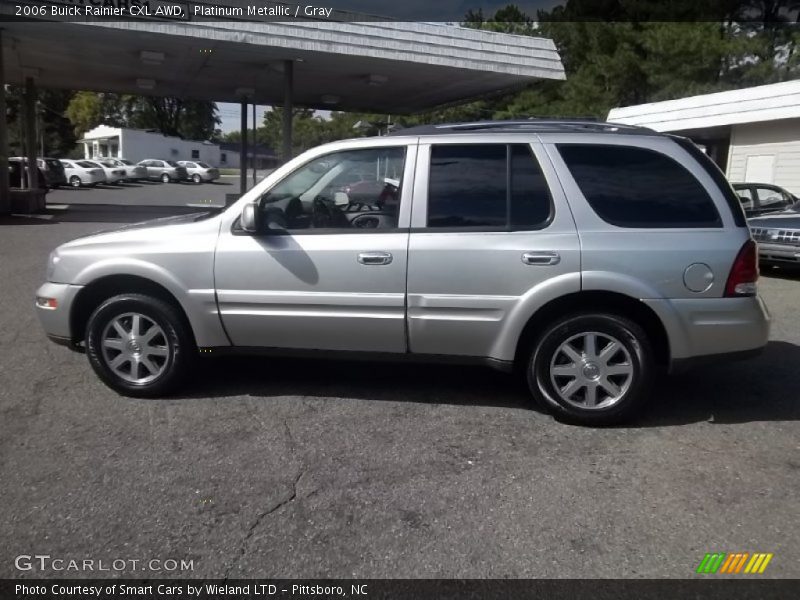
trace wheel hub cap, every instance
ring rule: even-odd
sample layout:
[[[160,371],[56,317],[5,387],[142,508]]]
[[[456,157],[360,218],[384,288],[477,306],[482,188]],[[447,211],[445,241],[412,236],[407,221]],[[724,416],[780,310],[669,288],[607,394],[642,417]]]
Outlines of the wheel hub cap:
[[[118,316],[111,320],[105,328],[101,338],[102,357],[105,363],[114,374],[127,382],[141,385],[151,382],[163,374],[171,356],[171,349],[164,331],[154,320],[140,313],[130,312]]]
[[[597,332],[586,332],[571,337],[560,345],[553,354],[550,365],[550,379],[556,392],[561,399],[573,406],[583,409],[601,409],[610,407],[619,402],[626,394],[634,379],[634,369],[630,353],[619,340],[608,334]]]

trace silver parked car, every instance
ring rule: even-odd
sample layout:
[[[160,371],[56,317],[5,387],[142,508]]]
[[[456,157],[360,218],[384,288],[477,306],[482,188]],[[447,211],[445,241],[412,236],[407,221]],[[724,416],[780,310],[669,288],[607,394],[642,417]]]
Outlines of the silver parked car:
[[[106,180],[105,182],[109,184],[117,184],[124,181],[126,173],[125,169],[116,166],[108,161],[96,160],[88,160],[83,161],[103,170],[105,174]]]
[[[67,182],[73,187],[90,186],[95,187],[97,184],[106,182],[106,177],[104,169],[88,161],[82,160],[75,160],[63,159],[60,161],[63,166]]]
[[[800,266],[800,201],[797,201],[781,211],[753,218],[748,221],[754,238],[758,243],[759,256],[761,264],[765,266],[773,266],[796,267]]]
[[[98,160],[111,165],[125,170],[125,176],[123,181],[128,182],[134,182],[143,179],[147,179],[148,175],[146,167],[141,166],[127,159],[122,158],[104,157],[96,159]]]
[[[750,236],[740,202],[716,166],[688,140],[621,125],[559,121],[521,121],[420,127],[383,137],[336,142],[310,150],[276,170],[225,211],[161,219],[59,245],[48,260],[47,281],[36,293],[36,306],[46,333],[54,340],[85,348],[91,365],[103,382],[124,395],[161,396],[175,390],[198,356],[236,352],[281,352],[479,363],[525,374],[531,395],[559,416],[583,423],[612,422],[628,417],[647,401],[658,369],[675,370],[704,360],[748,356],[760,351],[768,340],[769,316],[757,292],[756,246]]]
[[[189,180],[190,179],[196,183],[207,182],[211,182],[219,178],[220,174],[218,169],[200,161],[178,161],[178,164],[186,168]]]
[[[158,179],[165,183],[181,181],[186,180],[188,176],[186,169],[174,161],[155,159],[144,159],[137,164],[146,168],[148,179]]]

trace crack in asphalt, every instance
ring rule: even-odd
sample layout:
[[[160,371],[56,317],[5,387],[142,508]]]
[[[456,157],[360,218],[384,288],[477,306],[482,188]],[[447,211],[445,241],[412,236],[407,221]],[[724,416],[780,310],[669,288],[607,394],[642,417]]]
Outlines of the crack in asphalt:
[[[261,524],[266,518],[275,513],[295,500],[298,496],[297,492],[299,483],[306,472],[306,468],[302,461],[301,462],[297,474],[292,482],[290,492],[287,496],[265,511],[258,514],[244,536],[240,545],[239,552],[233,561],[225,570],[223,577],[223,581],[227,581],[230,575],[233,570],[247,553],[249,542]],[[295,441],[288,423],[288,419],[284,419],[283,422],[287,436],[290,453],[294,456],[296,453],[296,446]],[[317,491],[314,490],[305,497],[308,497]]]

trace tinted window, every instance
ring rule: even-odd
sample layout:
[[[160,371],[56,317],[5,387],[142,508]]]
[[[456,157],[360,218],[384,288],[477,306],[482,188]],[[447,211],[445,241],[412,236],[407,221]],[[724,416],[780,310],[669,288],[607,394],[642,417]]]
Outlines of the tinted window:
[[[434,146],[431,151],[428,210],[428,226],[436,228],[453,227],[469,227],[531,229],[539,227],[549,218],[551,205],[548,189],[541,170],[528,145],[474,145],[446,145]]]
[[[646,149],[621,146],[560,144],[558,148],[573,177],[590,205],[603,220],[621,227],[720,227],[719,216],[709,195],[692,174],[674,160],[660,153]]]
[[[440,145],[432,147],[429,186],[428,227],[505,227],[507,223],[507,145]]]

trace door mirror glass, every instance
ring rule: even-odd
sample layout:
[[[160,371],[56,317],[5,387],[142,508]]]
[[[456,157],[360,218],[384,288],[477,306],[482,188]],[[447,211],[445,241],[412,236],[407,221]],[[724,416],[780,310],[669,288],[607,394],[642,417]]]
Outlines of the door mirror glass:
[[[335,192],[334,197],[334,204],[337,206],[348,206],[350,203],[349,195],[344,192]]]
[[[240,219],[240,225],[242,230],[248,233],[258,233],[260,229],[260,214],[257,202],[251,202],[244,206]]]

